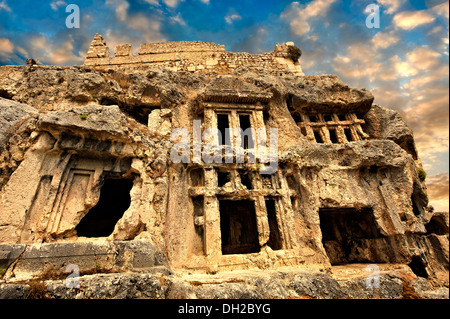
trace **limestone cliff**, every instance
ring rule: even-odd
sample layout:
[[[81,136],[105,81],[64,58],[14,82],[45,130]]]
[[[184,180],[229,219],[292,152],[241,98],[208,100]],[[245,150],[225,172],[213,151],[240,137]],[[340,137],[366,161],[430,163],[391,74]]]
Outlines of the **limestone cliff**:
[[[33,66],[0,66],[0,264],[3,278],[0,288],[0,296],[27,297],[33,290],[28,281],[47,279],[42,296],[53,298],[126,297],[168,298],[259,297],[366,298],[439,297],[448,293],[448,260],[448,215],[425,211],[428,200],[412,132],[395,112],[373,104],[373,96],[368,90],[347,87],[336,75],[304,76],[297,61],[289,60],[288,50],[293,44],[277,46],[272,53],[253,58],[278,66],[268,68],[228,53],[226,64],[224,47],[208,43],[176,43],[143,45],[138,56],[132,56],[129,46],[120,47],[115,57],[109,57],[105,42],[96,35],[84,67]],[[64,287],[63,274],[68,265],[76,265],[82,274],[80,291]],[[364,285],[368,266],[380,268],[381,287],[371,290]],[[180,136],[170,136],[175,129],[183,129],[188,136],[186,148],[178,149]],[[239,129],[237,135],[207,136],[208,127],[225,134],[225,128]],[[218,147],[214,162],[206,162],[211,138]],[[265,157],[263,150],[276,145],[275,153]],[[184,152],[184,160],[176,162],[173,155]],[[271,139],[273,129],[277,129],[277,139]],[[99,291],[101,285],[109,286],[107,292]],[[196,158],[196,146],[204,154]],[[155,59],[166,59],[164,63],[153,63]],[[273,163],[276,170],[265,171]]]

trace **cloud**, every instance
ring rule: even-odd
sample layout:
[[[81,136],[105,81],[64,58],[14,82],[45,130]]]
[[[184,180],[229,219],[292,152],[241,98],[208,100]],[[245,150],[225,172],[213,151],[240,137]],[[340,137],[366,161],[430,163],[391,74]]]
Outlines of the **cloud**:
[[[427,46],[421,46],[406,54],[406,58],[409,64],[414,66],[420,70],[428,70],[438,65],[440,61],[438,59],[442,56],[438,53]]]
[[[11,41],[7,38],[0,38],[0,56],[6,56],[12,53],[13,53],[14,47],[14,46]]]
[[[311,29],[311,23],[314,21],[319,21],[323,22],[323,19],[319,18],[326,16],[330,7],[336,0],[314,0],[306,5],[302,5],[297,1],[290,4],[288,7],[281,15],[282,19],[287,19],[290,23],[291,32],[295,35],[299,36],[304,35],[309,33]]]
[[[427,10],[421,10],[419,11],[404,11],[399,13],[394,16],[393,21],[394,25],[399,28],[405,30],[411,30],[419,26],[431,23],[435,20],[435,16],[434,16]]]
[[[234,21],[240,20],[243,18],[238,14],[230,14],[225,17],[225,20],[227,24],[233,24]]]
[[[407,62],[402,60],[398,55],[396,55],[391,58],[392,64],[393,62],[394,69],[399,77],[410,77],[418,74],[418,69],[411,65]]]
[[[435,211],[449,211],[449,173],[442,173],[432,176],[428,176],[426,181],[428,197],[429,197],[430,203],[435,209]]]
[[[436,175],[432,176],[428,176],[426,180],[427,188],[430,195],[436,200],[444,199],[448,199],[449,197],[449,173],[443,173]]]
[[[170,19],[171,23],[176,24],[178,24],[182,26],[186,26],[186,23],[181,16],[181,15],[180,11],[176,16],[170,17]]]
[[[45,64],[54,65],[81,65],[83,62],[83,57],[75,53],[75,46],[77,42],[71,34],[53,38],[51,40],[46,34],[28,34],[25,42],[24,40],[21,47],[14,48],[25,58],[33,58],[38,60]]]
[[[128,1],[124,0],[106,0],[106,4],[110,6],[114,9],[117,21],[113,29],[108,29],[107,31],[109,38],[107,41],[109,47],[112,49],[117,45],[126,43],[138,45],[139,43],[148,42],[162,42],[166,40],[166,37],[162,35],[161,31],[162,21],[162,16],[160,10],[156,10],[153,14],[148,15],[140,12],[131,14],[129,12],[130,5]],[[178,23],[181,23],[181,15],[178,19]],[[121,42],[116,43],[116,39],[121,39]],[[177,20],[174,16],[175,21]]]
[[[389,32],[378,32],[371,40],[375,48],[376,49],[380,48],[385,49],[392,45],[397,43],[400,39],[401,38],[392,31]]]
[[[11,9],[6,2],[6,0],[2,0],[4,1],[0,2],[0,11],[3,10],[7,11],[5,12],[9,12],[13,11]]]
[[[430,9],[430,11],[439,16],[442,16],[446,18],[447,19],[449,19],[449,1],[444,2],[444,3],[436,5]]]
[[[401,60],[398,55],[391,58],[394,65],[396,71],[399,76],[404,77],[409,77],[418,75],[420,71],[424,71],[429,70],[437,66],[440,62],[441,54],[433,50],[427,46],[421,46],[408,53],[407,52],[405,61]],[[418,78],[413,79],[405,85],[405,89],[414,89],[418,87],[418,84],[423,85],[429,82],[436,80],[436,76],[441,79],[441,74],[439,71],[430,76],[422,76]]]
[[[392,14],[396,12],[406,1],[407,0],[377,0],[378,3],[387,9],[385,12],[385,13],[390,14]]]
[[[236,52],[250,52],[252,49],[256,53],[263,53],[264,51],[261,47],[264,47],[264,41],[268,38],[269,32],[266,28],[259,27],[248,32],[248,36],[245,37],[235,45],[233,47],[231,51]]]
[[[162,0],[163,3],[168,7],[173,8],[177,7],[179,3],[184,1],[186,0]],[[147,3],[155,6],[159,6],[161,5],[159,0],[142,0]],[[209,5],[210,1],[211,0],[198,0],[207,5]]]
[[[397,14],[393,17],[393,22],[395,26],[401,29],[406,30],[411,30],[417,27],[424,25],[429,24],[435,21],[437,17],[441,16],[449,20],[449,1],[436,5],[427,10],[405,11],[401,12]],[[447,23],[448,26],[448,20]]]
[[[57,11],[60,6],[64,6],[68,4],[64,1],[58,0],[59,1],[54,1],[50,3],[50,5],[52,9],[52,10]]]
[[[173,8],[177,7],[179,3],[180,2],[184,0],[163,0],[163,2],[164,2],[166,6]]]
[[[145,2],[152,5],[159,6],[159,1],[157,0],[144,0]]]

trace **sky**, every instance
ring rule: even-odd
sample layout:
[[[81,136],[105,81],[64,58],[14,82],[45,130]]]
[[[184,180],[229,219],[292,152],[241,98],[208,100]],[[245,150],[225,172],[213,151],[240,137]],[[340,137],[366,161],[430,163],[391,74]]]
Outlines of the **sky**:
[[[256,53],[271,52],[277,43],[293,41],[303,52],[300,62],[306,75],[319,74],[336,74],[349,86],[369,89],[374,95],[376,104],[398,111],[413,130],[419,154],[427,174],[427,184],[430,203],[438,211],[449,211],[449,2],[441,0],[311,0],[289,1],[245,0],[59,0],[0,0],[0,65],[23,64],[25,59],[31,57],[50,65],[81,65],[95,33],[102,34],[112,52],[118,44],[132,44],[136,54],[140,43],[174,41],[208,41],[225,45],[226,51]],[[65,12],[69,4],[78,4],[80,15],[80,28],[67,28],[66,19],[73,11]],[[367,28],[366,21],[370,13],[366,7],[372,4],[379,6],[379,28]]]

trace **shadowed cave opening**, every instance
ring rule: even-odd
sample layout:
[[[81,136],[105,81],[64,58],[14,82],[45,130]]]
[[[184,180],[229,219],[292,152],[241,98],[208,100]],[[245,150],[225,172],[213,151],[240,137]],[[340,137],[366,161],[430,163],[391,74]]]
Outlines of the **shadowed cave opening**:
[[[131,202],[130,193],[133,184],[133,180],[125,179],[118,179],[106,178],[100,192],[100,197],[98,202],[81,220],[75,229],[79,237],[107,237],[113,232],[116,224],[123,215],[125,211],[129,208]]]
[[[141,124],[148,126],[149,116],[152,111],[156,109],[162,109],[158,104],[158,106],[148,105],[135,105],[127,104],[122,101],[116,97],[111,98],[105,97],[99,98],[99,104],[107,106],[112,105],[118,105],[121,111],[127,116],[132,118]]]
[[[377,251],[376,240],[383,237],[377,228],[372,209],[366,208],[359,210],[352,208],[319,208],[320,225],[322,233],[322,242],[332,265],[352,263],[377,262],[386,262],[383,254]]]
[[[219,200],[220,222],[222,245],[222,254],[242,254],[259,252],[260,250],[257,228],[255,205],[253,201],[249,200]]]
[[[426,266],[422,260],[419,256],[414,256],[411,261],[408,265],[416,276],[426,278],[428,278],[428,274],[426,270]]]
[[[433,234],[440,235],[448,235],[449,233],[449,229],[446,224],[444,218],[440,216],[433,216],[430,220],[425,226],[427,231],[427,235]]]

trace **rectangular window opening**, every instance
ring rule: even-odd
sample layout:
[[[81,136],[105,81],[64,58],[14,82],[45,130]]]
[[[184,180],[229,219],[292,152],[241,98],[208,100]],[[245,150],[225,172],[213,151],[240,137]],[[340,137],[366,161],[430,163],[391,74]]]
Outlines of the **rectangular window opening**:
[[[242,129],[243,133],[241,137],[241,146],[245,149],[253,148],[254,147],[253,143],[253,139],[251,130],[251,126],[250,115],[239,115],[240,128]]]
[[[338,143],[339,143],[337,136],[336,129],[329,129],[329,133],[331,142],[335,144]]]
[[[314,115],[310,115],[309,118],[310,122],[317,122],[317,117]]]
[[[219,200],[220,221],[222,248],[222,254],[240,254],[255,253],[260,251],[259,239],[258,238],[256,215],[254,202],[250,200],[239,200],[235,201],[231,200]]]
[[[267,243],[269,247],[270,247],[274,250],[278,250],[282,249],[282,240],[277,219],[276,208],[276,204],[274,199],[266,199],[265,201],[269,226],[270,234],[268,243]]]
[[[222,171],[218,171],[218,186],[221,187],[222,187],[231,180],[232,175],[231,172]]]
[[[353,137],[351,131],[351,129],[349,128],[345,128],[344,131],[344,133],[346,137],[348,142],[349,142],[353,141]]]
[[[319,131],[314,130],[313,132],[314,134],[315,139],[317,143],[323,143],[323,140],[321,136]]]
[[[333,121],[333,119],[331,115],[329,114],[325,114],[324,116],[323,114],[324,121],[327,122]]]
[[[250,171],[241,170],[239,173],[241,180],[242,185],[243,185],[249,190],[253,189],[252,182],[254,172],[248,172]]]
[[[338,117],[339,121],[347,121],[346,115],[344,114],[338,114]]]
[[[229,140],[229,136],[227,139],[226,132],[228,128],[229,130],[229,115],[227,114],[218,114],[217,117],[218,129],[221,135],[221,137],[219,140],[220,145],[231,145],[230,141]]]
[[[195,169],[191,170],[190,175],[191,182],[191,186],[195,187],[200,186],[204,186],[204,173],[203,169],[199,168],[200,169]]]

